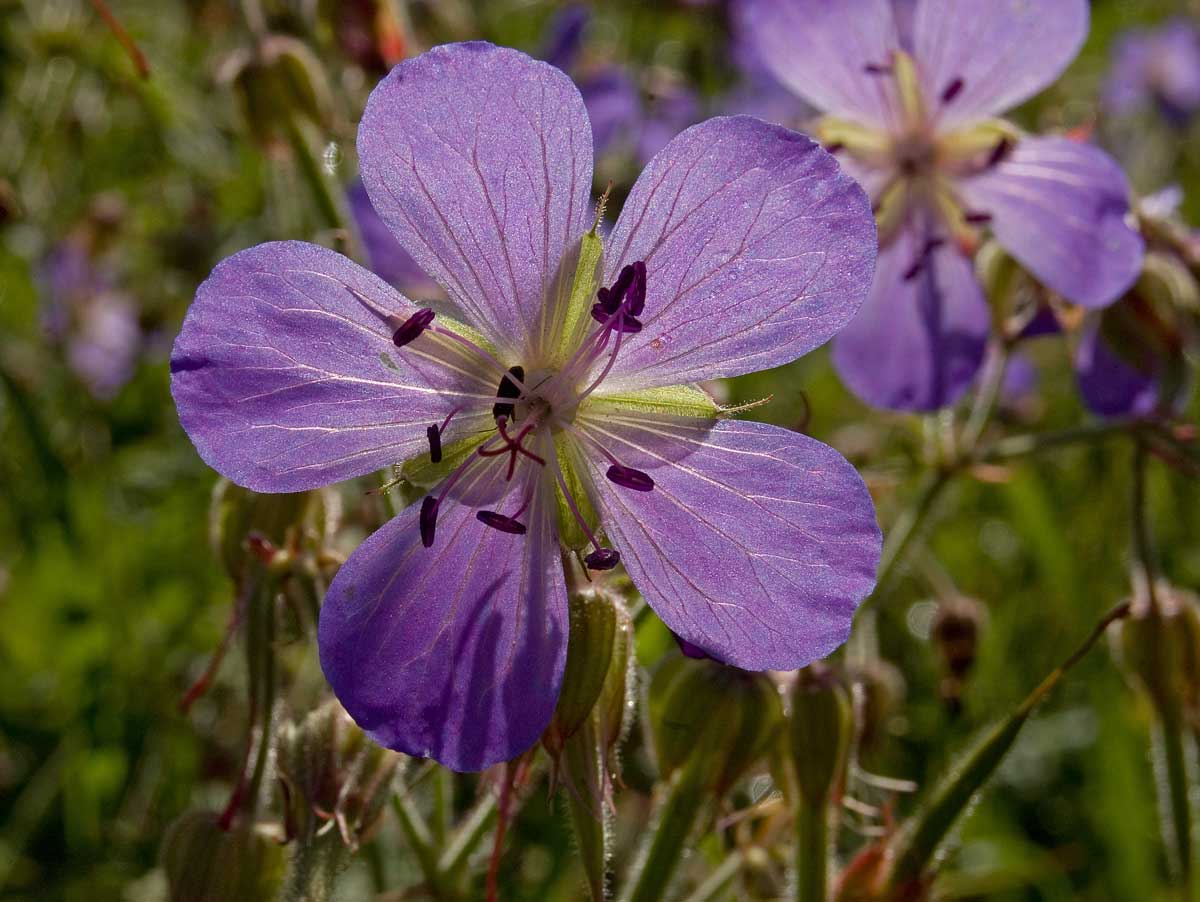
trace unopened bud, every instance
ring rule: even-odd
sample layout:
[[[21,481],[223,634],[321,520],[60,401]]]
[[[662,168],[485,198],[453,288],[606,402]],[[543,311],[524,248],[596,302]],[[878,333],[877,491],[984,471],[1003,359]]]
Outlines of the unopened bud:
[[[679,656],[665,659],[652,678],[649,693],[649,712],[657,758],[664,777],[669,777],[686,763],[699,768],[706,789],[720,796],[769,750],[783,717],[779,695],[773,683],[763,674],[747,672],[713,661]]]
[[[816,663],[799,671],[790,694],[791,709],[786,731],[787,763],[800,796],[809,804],[819,804],[829,797],[842,778],[853,727],[852,709],[849,694],[839,675],[825,664]]]
[[[854,670],[855,697],[859,734],[858,739],[860,746],[869,751],[876,747],[886,734],[888,726],[904,699],[907,689],[905,680],[899,669],[883,659],[874,658]]]
[[[303,42],[291,36],[274,34],[264,38],[255,50],[249,50],[236,54],[222,68],[221,79],[230,83],[245,123],[256,140],[265,145],[285,137],[288,129],[286,118],[298,114],[318,125],[327,125],[332,104],[325,74],[319,59]]]
[[[1195,719],[1200,712],[1200,608],[1193,594],[1162,584],[1156,590],[1156,603],[1151,604],[1148,598],[1136,598],[1129,616],[1111,627],[1121,665],[1134,686],[1145,693],[1163,719],[1175,719],[1182,712]]]
[[[229,902],[233,900],[274,899],[282,883],[285,865],[285,853],[279,843],[248,826],[225,830],[220,826],[218,815],[204,811],[190,811],[183,814],[168,827],[163,839],[161,859],[166,874],[171,902]]]
[[[230,576],[237,581],[242,577],[249,562],[255,560],[270,566],[286,546],[290,532],[310,526],[322,535],[331,516],[331,505],[324,492],[257,494],[221,478],[215,486],[210,507],[210,541]]]

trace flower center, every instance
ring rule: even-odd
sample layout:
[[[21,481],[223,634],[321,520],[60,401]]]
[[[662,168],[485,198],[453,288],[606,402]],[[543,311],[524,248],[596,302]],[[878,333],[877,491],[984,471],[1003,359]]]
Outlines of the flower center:
[[[622,463],[594,437],[573,425],[578,406],[599,387],[615,365],[625,335],[641,332],[646,295],[646,268],[643,261],[624,266],[613,285],[600,288],[590,314],[597,325],[561,370],[527,370],[522,364],[505,368],[488,350],[456,332],[435,324],[435,312],[424,307],[403,320],[390,314],[382,317],[393,330],[393,343],[402,350],[428,333],[455,343],[473,352],[486,369],[496,372],[499,381],[490,405],[496,432],[482,440],[421,504],[419,531],[425,548],[434,545],[438,513],[456,486],[476,485],[489,480],[497,484],[502,509],[477,510],[476,518],[489,527],[514,535],[526,534],[527,527],[520,519],[531,503],[539,482],[538,478],[516,480],[522,466],[552,471],[565,504],[595,549],[584,560],[590,570],[611,570],[620,560],[619,552],[602,546],[572,493],[554,449],[554,435],[564,431],[578,440],[588,452],[597,452],[610,463],[605,476],[616,484],[631,491],[652,492],[655,483],[648,474]],[[454,408],[442,423],[427,427],[431,463],[442,461],[446,430],[462,408]],[[512,486],[524,487],[514,493]]]

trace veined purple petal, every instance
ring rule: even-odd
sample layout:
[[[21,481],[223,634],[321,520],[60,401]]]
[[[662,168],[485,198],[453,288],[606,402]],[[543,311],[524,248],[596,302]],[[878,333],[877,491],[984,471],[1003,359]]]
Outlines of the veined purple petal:
[[[1105,306],[1124,293],[1140,273],[1144,248],[1141,237],[1129,224],[1129,187],[1119,166],[1101,149],[1065,138],[1023,138],[1003,162],[991,170],[959,183],[967,206],[992,214],[991,226],[999,242],[1043,283],[1075,303],[1090,307]]]
[[[1158,381],[1153,373],[1140,371],[1107,347],[1096,322],[1084,330],[1077,348],[1074,361],[1080,393],[1088,409],[1103,417],[1145,416],[1152,412],[1158,404]]]
[[[939,98],[957,78],[963,85],[951,102],[942,104],[938,122],[946,130],[1001,113],[1042,90],[1057,78],[1078,53],[1088,31],[1088,0],[918,0],[913,23],[914,52],[928,99]]]
[[[446,350],[458,373],[438,363],[435,346],[425,348],[425,357],[395,349],[390,328],[367,305],[405,318],[417,309],[375,275],[329,249],[297,241],[261,244],[222,261],[198,290],[171,355],[171,388],[183,426],[206,463],[238,484],[262,492],[299,491],[368,473],[426,450],[428,424],[440,421],[466,398],[472,398],[486,421],[485,401],[495,393],[495,378],[468,370],[472,362]],[[481,417],[461,414],[454,425],[469,432]]]
[[[480,523],[471,507],[451,503],[440,511],[433,547],[423,548],[418,529],[419,505],[413,505],[368,538],[339,570],[321,607],[319,645],[322,669],[342,705],[377,743],[409,754],[433,758],[456,771],[477,771],[520,754],[538,739],[554,711],[565,662],[568,622],[565,587],[554,522],[554,501],[550,485],[539,478],[525,536],[507,533]]]
[[[358,229],[371,270],[403,293],[423,299],[441,295],[441,290],[437,283],[424,272],[416,262],[397,242],[394,236],[376,212],[361,181],[356,181],[347,191],[351,214]]]
[[[893,52],[901,47],[891,0],[852,0],[848,3],[825,0],[739,0],[736,11],[749,39],[756,45],[764,62],[782,82],[818,109],[880,128],[889,128],[898,124],[892,79],[870,75],[867,68],[888,67]]]
[[[971,262],[950,245],[943,245],[926,254],[930,238],[927,232],[910,226],[880,253],[874,284],[867,302],[852,323],[833,341],[833,362],[841,378],[858,397],[876,407],[900,410],[933,410],[952,404],[970,386],[981,364],[990,327],[990,314]],[[914,272],[918,259],[924,263]]]
[[[545,301],[569,294],[574,267],[559,267],[591,220],[592,140],[587,115],[577,88],[561,71],[513,50],[477,42],[441,46],[400,64],[372,91],[359,128],[357,145],[363,179],[376,210],[423,269],[437,279],[464,317],[510,356],[525,356],[547,308]]]
[[[640,332],[628,337],[601,392],[689,382],[763,369],[791,361],[825,342],[853,317],[870,284],[876,245],[875,223],[866,196],[854,181],[841,172],[834,158],[804,136],[749,117],[713,118],[678,135],[644,170],[632,190],[607,245],[604,284],[611,284],[625,263],[645,261],[648,288]]]
[[[765,424],[732,420],[708,421],[599,408],[582,414],[580,424],[626,462],[651,475],[656,487],[647,493],[625,491],[604,478],[605,460],[597,455],[587,461],[604,528],[641,593],[673,632],[720,660],[746,670],[795,669],[830,653],[847,638],[856,604],[872,590],[882,542],[870,496],[855,469],[833,449],[805,436]]]

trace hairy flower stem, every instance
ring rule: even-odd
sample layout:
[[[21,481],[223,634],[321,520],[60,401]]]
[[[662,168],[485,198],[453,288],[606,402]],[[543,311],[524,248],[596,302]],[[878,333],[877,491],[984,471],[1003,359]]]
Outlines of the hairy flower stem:
[[[1131,507],[1133,558],[1131,575],[1135,596],[1146,600],[1155,614],[1160,610],[1155,585],[1157,569],[1154,560],[1153,544],[1149,522],[1148,501],[1146,488],[1147,456],[1145,445],[1137,439],[1134,452]]]
[[[297,161],[300,174],[311,193],[324,225],[335,233],[339,250],[356,259],[363,259],[354,231],[348,226],[340,189],[336,187],[321,161],[319,153],[314,146],[316,138],[311,127],[300,121],[294,113],[288,111],[281,116],[285,124],[289,143]]]
[[[686,898],[683,902],[714,902],[714,900],[728,898],[727,891],[730,885],[734,881],[746,862],[746,853],[739,849],[733,849],[728,852],[720,865]]]
[[[876,588],[865,604],[877,604],[885,597],[900,563],[914,540],[920,533],[925,521],[939,498],[957,472],[955,468],[937,468],[924,474],[919,485],[915,499],[901,514],[889,532],[883,547],[877,575]]]
[[[391,800],[393,808],[402,831],[420,869],[430,895],[438,900],[451,898],[452,894],[442,869],[438,865],[438,859],[428,826],[415,805],[408,789],[394,795]]]
[[[1009,357],[1009,344],[1002,339],[993,342],[987,353],[985,368],[981,378],[980,388],[960,437],[959,445],[966,455],[972,453],[977,446],[982,435],[996,408],[1002,390]]]
[[[252,608],[250,614],[253,631],[248,631],[247,648],[250,672],[258,674],[258,679],[252,683],[252,693],[257,682],[256,704],[260,718],[258,747],[254,767],[247,791],[249,809],[253,814],[259,804],[262,784],[267,768],[272,740],[272,725],[276,690],[275,621],[274,586],[269,577],[264,577],[263,584],[251,602]]]
[[[673,779],[651,840],[644,855],[640,869],[635,868],[636,879],[631,888],[622,896],[623,902],[656,902],[666,897],[667,890],[684,853],[685,846],[703,806],[706,795],[703,778],[708,765],[703,755],[693,755]]]
[[[828,896],[829,828],[829,801],[827,797],[801,799],[795,810],[795,854],[796,876],[795,897],[798,902],[826,902]]]

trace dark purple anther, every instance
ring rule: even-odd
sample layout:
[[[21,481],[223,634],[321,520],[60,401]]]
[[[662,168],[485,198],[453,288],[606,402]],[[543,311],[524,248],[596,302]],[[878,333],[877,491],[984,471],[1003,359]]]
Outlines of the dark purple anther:
[[[1001,138],[991,151],[985,164],[985,168],[990,169],[1001,163],[1009,154],[1013,147],[1013,142],[1007,138]]]
[[[392,340],[397,347],[403,347],[415,339],[431,324],[435,317],[434,310],[427,308],[422,308],[413,314],[394,332]]]
[[[634,268],[630,265],[626,265],[621,271],[616,281],[611,288],[600,288],[597,294],[598,302],[593,309],[593,317],[597,317],[597,307],[605,314],[599,321],[603,321],[617,312],[634,278]]]
[[[585,563],[588,569],[598,571],[612,570],[620,561],[620,553],[613,549],[601,548],[586,556]]]
[[[611,328],[615,331],[630,334],[634,334],[640,332],[643,327],[642,323],[632,316],[627,314],[621,316],[611,324]]]
[[[992,213],[978,211],[969,211],[964,214],[964,221],[969,224],[976,225],[982,225],[990,223],[993,219]]]
[[[655,484],[651,476],[644,472],[631,467],[614,464],[608,468],[606,475],[609,480],[622,487],[641,492],[649,492],[653,490]]]
[[[889,64],[881,64],[869,63],[863,66],[863,71],[870,75],[876,76],[889,75],[892,71],[892,66]]]
[[[920,254],[917,258],[904,273],[902,277],[903,281],[911,281],[917,277],[924,269],[928,261],[935,250],[945,244],[945,239],[939,237],[927,240]]]
[[[644,310],[645,304],[647,281],[646,267],[644,261],[637,261],[632,264],[633,276],[628,292],[628,312],[634,317],[640,316]]]
[[[943,91],[941,97],[942,102],[947,104],[951,102],[960,95],[964,87],[965,83],[961,77],[957,77],[948,84]]]
[[[843,142],[833,142],[824,146],[824,149],[829,153],[835,155],[844,150],[845,146]]]
[[[419,518],[420,533],[423,546],[427,548],[431,547],[434,541],[436,530],[436,522],[439,505],[438,500],[432,496],[426,496],[422,502]]]
[[[427,429],[427,436],[430,447],[430,458],[432,463],[439,463],[442,459],[442,448],[440,431],[438,425],[430,425]]]
[[[502,532],[517,535],[524,535],[527,531],[526,526],[518,521],[494,511],[481,510],[476,513],[476,518],[486,525]]]

